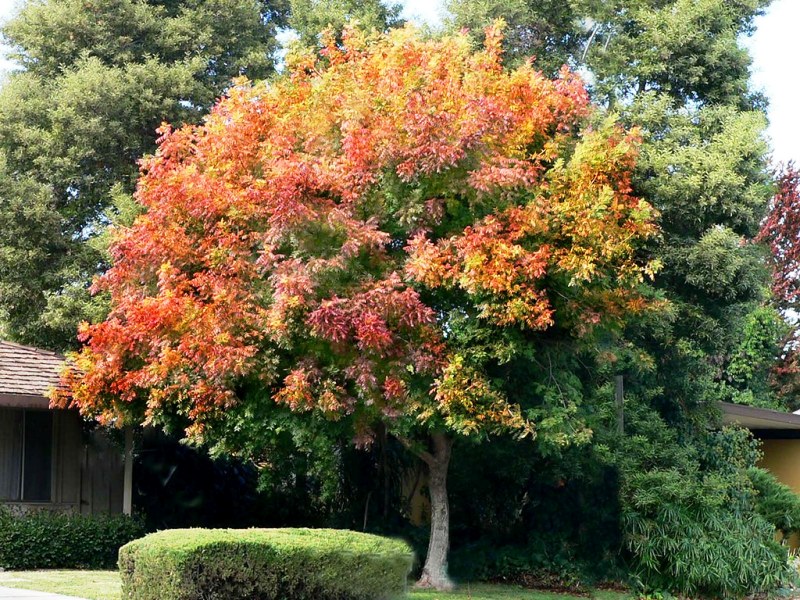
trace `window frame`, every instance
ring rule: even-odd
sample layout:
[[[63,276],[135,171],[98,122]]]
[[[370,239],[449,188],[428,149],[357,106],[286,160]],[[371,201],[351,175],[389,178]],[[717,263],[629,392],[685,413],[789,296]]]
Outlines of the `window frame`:
[[[22,412],[21,424],[19,470],[18,493],[16,498],[0,499],[0,504],[38,505],[53,504],[56,488],[56,420],[52,411],[48,409],[39,409],[20,407],[2,407],[8,410]],[[48,415],[50,424],[50,441],[48,457],[49,467],[49,480],[47,486],[48,493],[46,500],[26,500],[26,464],[29,459],[27,449],[28,427],[28,415],[31,411]]]

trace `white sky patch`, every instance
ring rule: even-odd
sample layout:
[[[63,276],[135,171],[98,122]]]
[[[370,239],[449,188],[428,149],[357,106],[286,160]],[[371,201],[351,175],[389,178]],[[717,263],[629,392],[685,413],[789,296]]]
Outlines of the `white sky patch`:
[[[403,6],[403,11],[402,16],[406,19],[422,24],[428,24],[434,27],[441,25],[445,11],[443,0],[401,0],[400,2]]]
[[[796,28],[800,21],[800,2],[796,0],[775,0],[765,15],[756,20],[756,33],[746,42],[754,58],[752,78],[754,88],[766,93],[770,101],[769,113],[770,125],[768,132],[774,149],[773,159],[777,162],[800,161],[800,82],[798,75],[797,58],[800,54],[800,37]]]
[[[7,21],[9,17],[13,15],[21,4],[20,0],[0,0],[0,27]],[[4,45],[0,43],[0,84],[7,74],[7,73],[15,67],[14,63],[6,58],[6,55],[9,49]]]

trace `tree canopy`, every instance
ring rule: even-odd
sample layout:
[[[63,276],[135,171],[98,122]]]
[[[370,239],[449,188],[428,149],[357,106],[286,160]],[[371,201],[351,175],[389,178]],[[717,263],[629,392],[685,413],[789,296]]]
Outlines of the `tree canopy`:
[[[61,349],[75,345],[75,329],[80,320],[102,318],[106,309],[103,298],[90,299],[87,289],[92,277],[106,265],[102,240],[95,240],[135,185],[138,159],[155,148],[156,128],[165,120],[176,124],[198,121],[238,75],[261,79],[273,72],[276,29],[286,23],[283,4],[250,0],[205,0],[194,2],[127,0],[36,0],[25,3],[5,27],[3,34],[22,70],[12,72],[0,91],[0,147],[4,193],[0,210],[7,225],[0,234],[0,311],[5,335],[22,342]],[[16,195],[33,187],[37,192],[26,196]],[[14,209],[21,203],[26,206],[24,213]],[[35,228],[37,241],[28,234]]]
[[[388,5],[380,0],[290,0],[290,12],[289,25],[300,38],[301,43],[311,47],[316,47],[320,44],[323,31],[329,30],[340,35],[346,27],[357,23],[360,28],[367,30],[376,30],[382,32],[402,24],[400,3]]]
[[[253,390],[297,411],[318,410],[332,419],[353,418],[358,441],[366,442],[376,421],[385,423],[404,441],[418,432],[468,435],[509,429],[533,433],[546,408],[521,405],[492,374],[500,365],[534,360],[537,332],[556,329],[579,343],[647,308],[637,288],[656,265],[638,258],[637,247],[656,233],[651,206],[630,193],[638,137],[606,119],[588,127],[591,108],[581,80],[565,69],[552,81],[526,65],[510,72],[502,69],[500,33],[490,29],[483,51],[473,52],[465,35],[424,42],[411,28],[373,39],[351,29],[341,49],[332,38],[319,60],[308,54],[291,57],[288,74],[270,84],[239,83],[200,126],[164,128],[156,155],[144,162],[136,196],[145,211],[131,227],[119,229],[111,250],[113,265],[96,286],[111,295],[111,312],[104,322],[82,327],[84,346],[70,375],[74,405],[108,422],[126,415],[152,423],[177,413],[189,422],[189,433],[201,436]],[[431,466],[451,442],[435,436],[433,449],[408,442]]]

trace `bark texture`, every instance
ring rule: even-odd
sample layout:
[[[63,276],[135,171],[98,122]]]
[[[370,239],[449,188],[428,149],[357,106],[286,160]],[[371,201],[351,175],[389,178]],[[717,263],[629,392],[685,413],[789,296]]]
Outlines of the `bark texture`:
[[[450,591],[455,587],[448,574],[447,564],[449,549],[449,504],[446,484],[453,440],[445,434],[433,434],[431,438],[432,446],[432,452],[422,456],[428,467],[429,475],[429,486],[431,506],[431,534],[425,564],[420,579],[415,586],[419,588],[431,588],[440,591]]]

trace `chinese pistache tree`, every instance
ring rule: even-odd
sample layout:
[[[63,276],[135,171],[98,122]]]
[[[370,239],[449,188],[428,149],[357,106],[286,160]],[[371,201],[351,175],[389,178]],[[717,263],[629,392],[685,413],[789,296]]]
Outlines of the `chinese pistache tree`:
[[[586,344],[647,304],[636,289],[654,266],[638,259],[640,243],[656,233],[651,206],[630,193],[638,136],[605,119],[588,126],[593,113],[582,81],[566,69],[551,80],[527,64],[511,71],[502,69],[500,32],[491,27],[479,52],[464,34],[428,41],[408,27],[380,37],[345,31],[343,45],[331,40],[318,58],[309,54],[290,57],[285,75],[270,84],[240,82],[200,126],[163,127],[157,154],[144,162],[136,196],[144,211],[131,227],[117,229],[112,249],[113,267],[96,282],[96,289],[109,292],[113,305],[106,321],[81,327],[82,350],[74,357],[78,368],[66,374],[73,393],[68,401],[106,422],[164,422],[178,414],[187,424],[187,436],[208,440],[231,410],[248,401],[256,388],[276,404],[353,423],[355,442],[368,444],[374,425],[385,427],[428,465],[432,509],[430,545],[420,584],[445,589],[452,587],[447,574],[449,523],[446,478],[453,439],[510,430],[522,435],[553,435],[563,442],[589,433],[579,427],[558,429],[565,410],[558,398],[532,409],[507,393],[499,366],[536,360],[537,335],[549,334]]]

